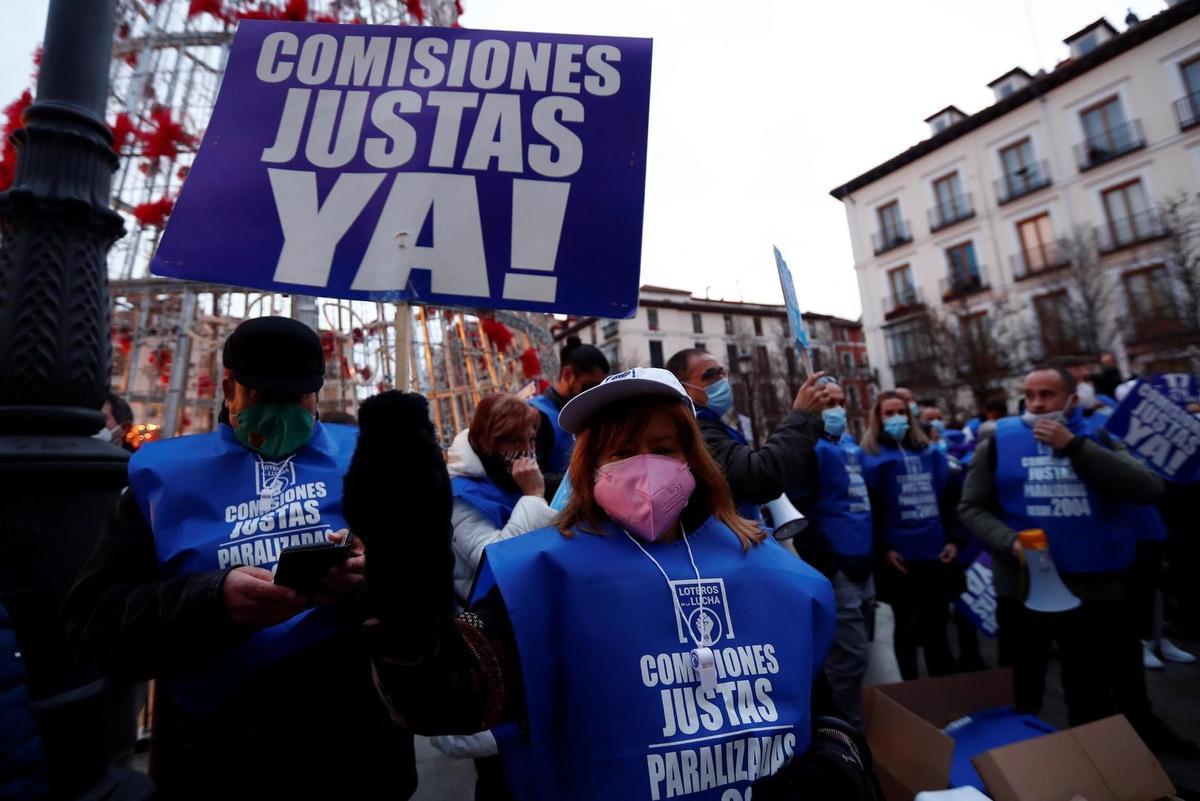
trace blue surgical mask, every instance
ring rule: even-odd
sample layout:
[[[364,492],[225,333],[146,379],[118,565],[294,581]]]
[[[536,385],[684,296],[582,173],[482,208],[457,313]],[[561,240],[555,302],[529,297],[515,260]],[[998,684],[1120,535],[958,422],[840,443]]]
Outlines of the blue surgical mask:
[[[931,421],[931,429],[940,435],[945,432],[946,428],[944,421],[940,419],[935,419]]]
[[[908,433],[910,425],[909,421],[906,417],[899,415],[894,415],[885,419],[883,423],[883,429],[890,437],[897,441],[903,440]]]
[[[842,407],[834,407],[823,410],[822,417],[825,431],[834,439],[838,439],[845,432],[847,419],[846,414],[846,410]]]
[[[733,398],[731,386],[727,378],[723,378],[704,388],[707,398],[706,408],[719,416],[723,416],[732,408]]]
[[[920,408],[917,402],[911,401],[909,404],[909,409],[914,419],[920,418]]]

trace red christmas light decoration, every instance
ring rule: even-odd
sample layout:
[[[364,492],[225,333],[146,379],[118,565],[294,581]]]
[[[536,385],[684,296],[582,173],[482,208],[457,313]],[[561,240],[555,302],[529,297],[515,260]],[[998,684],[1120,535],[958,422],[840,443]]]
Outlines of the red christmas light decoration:
[[[142,155],[151,159],[164,157],[173,159],[178,156],[180,147],[191,148],[196,145],[196,138],[185,131],[181,123],[174,121],[170,107],[157,106],[150,113],[152,128],[148,131],[138,131],[137,135],[143,144]]]
[[[213,378],[206,372],[201,372],[197,378],[197,394],[201,397],[212,397],[215,386]]]
[[[126,143],[136,133],[134,124],[127,113],[121,112],[116,117],[113,123],[109,126],[113,136],[112,148],[114,152],[119,154]]]
[[[325,331],[320,334],[323,353],[326,359],[332,358],[336,352],[337,348],[337,335],[330,331]]]
[[[138,50],[131,50],[123,56],[123,61],[131,68],[136,66],[139,58]]]
[[[166,219],[171,213],[173,209],[174,201],[168,198],[164,197],[156,201],[139,204],[132,209],[132,214],[143,227],[163,227]]]
[[[352,331],[352,341],[357,344],[358,343],[362,343],[365,338],[364,330],[360,327],[355,327]]]
[[[461,0],[455,0],[455,7],[457,16],[462,16],[464,13],[463,4],[462,6]]]
[[[531,379],[542,373],[542,368],[539,357],[535,349],[531,347],[525,350],[519,357],[525,377]]]
[[[3,126],[0,132],[0,191],[8,189],[15,177],[17,153],[9,141],[11,134],[24,126],[23,113],[32,103],[32,93],[26,89],[17,100],[11,103],[3,109]]]
[[[206,13],[219,20],[227,21],[228,17],[221,0],[190,0],[188,14],[189,19],[202,13]]]
[[[372,375],[372,370],[370,366],[364,366],[358,368],[358,373],[363,382],[369,382]]]
[[[420,0],[405,0],[406,7],[409,14],[415,18],[419,24],[424,24],[425,20],[425,12]]]
[[[480,321],[481,328],[500,353],[506,352],[514,337],[513,333],[502,323],[498,322],[493,318],[482,318]]]

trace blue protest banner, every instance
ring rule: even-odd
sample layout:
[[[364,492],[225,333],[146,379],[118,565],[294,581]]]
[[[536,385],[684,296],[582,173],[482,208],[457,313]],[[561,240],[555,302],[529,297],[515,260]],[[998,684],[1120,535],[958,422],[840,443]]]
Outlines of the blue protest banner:
[[[1187,404],[1195,402],[1197,388],[1195,377],[1182,374],[1156,375],[1138,381],[1105,423],[1108,432],[1123,441],[1133,455],[1167,479],[1183,483],[1200,480],[1200,421],[1187,410]]]
[[[437,28],[242,21],[234,41],[211,122],[151,267],[155,274],[312,295],[573,313],[619,318],[635,314],[639,281],[651,59],[651,40]]]
[[[966,580],[967,588],[955,601],[956,606],[977,628],[988,636],[995,637],[998,631],[997,612],[998,604],[993,582],[992,556],[984,550],[966,570]]]
[[[791,273],[778,248],[774,247],[774,254],[792,335],[800,349],[811,355],[811,346],[808,339],[802,315],[799,306]]]

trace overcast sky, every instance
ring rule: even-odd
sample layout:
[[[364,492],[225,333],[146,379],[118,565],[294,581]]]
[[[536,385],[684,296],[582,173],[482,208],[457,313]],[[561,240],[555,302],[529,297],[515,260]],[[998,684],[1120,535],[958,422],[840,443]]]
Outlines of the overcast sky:
[[[463,26],[476,28],[653,37],[654,51],[642,282],[693,290],[696,295],[781,303],[770,247],[777,242],[793,270],[802,309],[855,317],[861,313],[843,208],[827,192],[927,136],[924,118],[951,103],[971,114],[992,102],[987,83],[1013,67],[1049,69],[1067,53],[1061,39],[1103,15],[1121,31],[1128,6],[1145,19],[1165,7],[1163,0],[986,0],[920,0],[906,3],[878,0],[818,4],[793,0],[604,0],[464,0]],[[32,51],[41,40],[47,0],[0,0],[0,105],[5,105],[29,83]]]

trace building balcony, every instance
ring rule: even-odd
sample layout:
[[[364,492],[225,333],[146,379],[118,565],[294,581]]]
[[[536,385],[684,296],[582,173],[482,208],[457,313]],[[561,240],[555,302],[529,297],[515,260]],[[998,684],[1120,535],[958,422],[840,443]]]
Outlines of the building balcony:
[[[1104,225],[1096,226],[1097,244],[1100,253],[1106,254],[1139,244],[1163,238],[1170,233],[1159,211],[1152,209],[1148,209],[1128,217],[1109,221]]]
[[[1127,154],[1142,148],[1146,145],[1140,120],[1135,119],[1105,131],[1103,134],[1090,138],[1076,145],[1075,150],[1077,164],[1080,172],[1085,172]]]
[[[901,220],[893,230],[887,231],[879,231],[872,234],[872,241],[875,255],[879,255],[911,242],[912,238],[911,229],[907,220]]]
[[[1133,316],[1125,336],[1125,344],[1131,347],[1146,347],[1181,344],[1184,339],[1191,340],[1196,332],[1180,317],[1178,308],[1168,303],[1149,311],[1143,310],[1143,316]]]
[[[885,321],[924,310],[925,305],[921,295],[916,289],[910,289],[896,295],[885,297],[883,303]]]
[[[1176,100],[1173,105],[1180,131],[1186,131],[1200,124],[1200,91]]]
[[[1014,281],[1020,281],[1062,269],[1070,265],[1069,249],[1060,239],[1014,254],[1010,258]]]
[[[994,182],[999,206],[1003,205],[1050,186],[1052,182],[1047,161],[1042,160],[1007,174]]]
[[[610,320],[603,325],[602,330],[602,335],[606,341],[616,337],[619,332],[619,323],[615,320]]]
[[[894,386],[927,387],[940,383],[935,364],[931,358],[917,359],[890,364]]]
[[[933,208],[928,210],[929,221],[931,233],[972,218],[975,216],[971,195],[967,193],[936,204]]]
[[[1042,357],[1049,361],[1078,358],[1084,354],[1085,349],[1081,341],[1078,337],[1067,335],[1052,336],[1049,331],[1043,329],[1041,335]]]
[[[982,267],[977,266],[973,272],[963,275],[950,275],[941,279],[940,283],[941,295],[943,303],[965,298],[990,289],[985,273]]]

